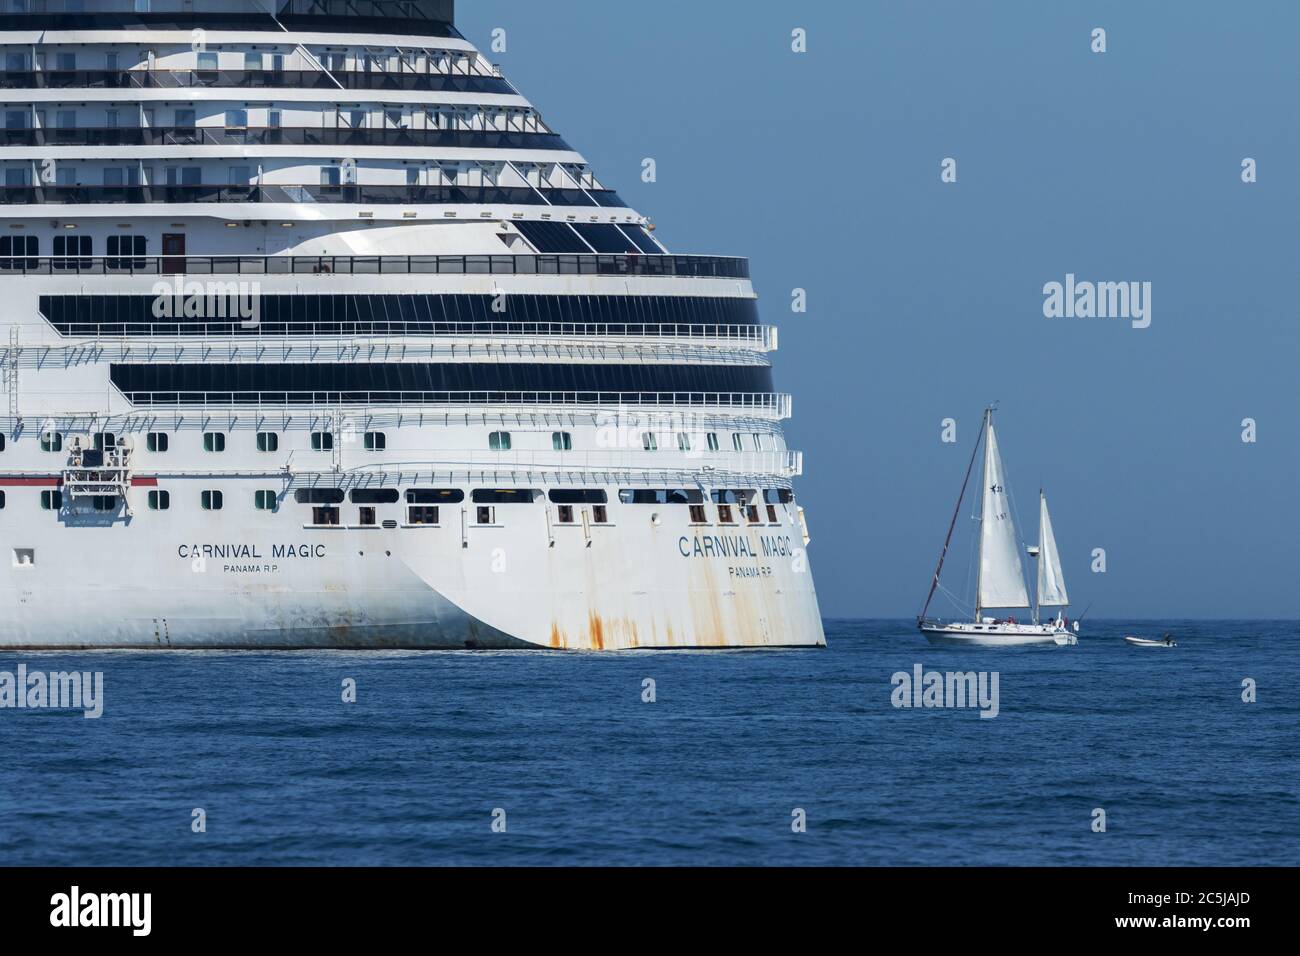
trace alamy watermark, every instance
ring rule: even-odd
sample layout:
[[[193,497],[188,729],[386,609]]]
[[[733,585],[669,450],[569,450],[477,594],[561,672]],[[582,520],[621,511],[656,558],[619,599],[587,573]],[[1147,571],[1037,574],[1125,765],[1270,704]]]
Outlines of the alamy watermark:
[[[215,320],[238,319],[244,328],[257,328],[260,324],[261,291],[259,281],[185,280],[178,276],[171,281],[161,280],[152,285],[152,314],[157,319],[172,319],[189,318]]]
[[[1133,328],[1144,329],[1150,326],[1152,318],[1152,283],[1148,281],[1100,281],[1076,281],[1074,273],[1067,273],[1064,283],[1050,280],[1043,287],[1043,315],[1048,318],[1113,318],[1130,320]]]
[[[924,671],[922,663],[916,663],[911,673],[900,671],[892,675],[891,703],[896,708],[980,708],[980,718],[997,718],[1000,709],[999,672],[952,672]]]
[[[0,709],[61,709],[82,710],[85,718],[96,719],[102,716],[104,703],[104,677],[102,672],[56,672],[28,671],[26,664],[19,664],[16,672],[0,671]]]

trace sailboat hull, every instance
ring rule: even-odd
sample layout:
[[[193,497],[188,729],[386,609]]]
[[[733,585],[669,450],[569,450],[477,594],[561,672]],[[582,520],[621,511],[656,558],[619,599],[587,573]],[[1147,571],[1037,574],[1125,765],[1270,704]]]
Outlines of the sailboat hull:
[[[991,647],[1021,646],[1038,644],[1047,645],[1072,645],[1077,643],[1077,638],[1073,633],[1054,624],[977,624],[961,622],[945,624],[924,623],[919,626],[921,633],[933,644]]]

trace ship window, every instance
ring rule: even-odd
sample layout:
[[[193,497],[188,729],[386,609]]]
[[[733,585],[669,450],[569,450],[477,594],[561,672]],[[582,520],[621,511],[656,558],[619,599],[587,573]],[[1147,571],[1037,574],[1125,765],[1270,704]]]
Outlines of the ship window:
[[[677,443],[679,451],[691,451],[691,443],[689,433],[679,432],[677,435]]]
[[[201,71],[214,71],[218,69],[218,54],[212,51],[198,52],[197,63],[197,68]]]
[[[761,520],[759,509],[756,505],[750,505],[746,507],[747,521],[752,524],[760,523],[762,519]]]
[[[6,443],[5,435],[0,434],[0,451],[4,451]]]
[[[605,491],[600,489],[554,489],[549,492],[549,498],[552,503],[561,504],[603,504],[607,502],[607,495]]]
[[[332,432],[311,432],[311,446],[313,451],[321,451],[332,450],[334,445],[334,437]]]
[[[226,437],[224,433],[216,432],[206,432],[203,437],[204,450],[208,452],[224,452],[226,445]]]
[[[39,236],[16,236],[6,235],[0,237],[0,269],[35,269],[39,266],[36,258],[30,258],[24,261],[23,256],[34,257],[39,256]]]
[[[146,436],[146,447],[149,452],[155,452],[159,453],[166,452],[169,446],[169,437],[167,433],[153,432],[149,432]]]
[[[117,507],[117,496],[113,495],[97,495],[92,497],[92,506],[95,511],[102,512],[106,512],[115,511]]]
[[[552,436],[553,450],[560,451],[568,451],[572,449],[572,441],[571,434],[567,432],[553,432]]]
[[[617,225],[609,224],[576,223],[572,226],[597,253],[616,254],[636,254],[640,251],[637,247]]]
[[[742,436],[738,433],[733,433],[732,438],[734,451],[742,451],[743,447]]]
[[[592,510],[593,522],[597,524],[603,524],[608,522],[607,506],[603,505],[595,505]]]
[[[255,492],[255,509],[265,511],[273,511],[277,510],[278,495],[274,490],[259,490]]]
[[[376,509],[371,506],[363,506],[359,508],[359,525],[364,526],[373,526],[377,524]]]
[[[700,490],[692,489],[624,489],[619,492],[619,500],[625,504],[691,504],[704,502],[703,494]]]
[[[412,525],[437,525],[439,521],[439,508],[435,506],[418,505],[408,507],[408,523]]]
[[[40,444],[41,450],[47,452],[61,452],[63,444],[63,435],[59,432],[46,432],[42,434]]]
[[[708,450],[715,452],[719,450],[719,443],[717,434],[711,432],[706,435]]]
[[[106,267],[110,269],[144,269],[146,264],[144,258],[147,248],[147,237],[139,235],[112,235],[107,238],[107,254]]]
[[[657,450],[657,436],[652,432],[644,432],[642,436],[643,449],[647,451],[653,451]]]
[[[763,436],[758,433],[753,433],[752,437],[755,450],[762,450],[763,444]]]
[[[0,490],[0,509],[3,509],[5,506],[5,492],[2,490]]]
[[[353,504],[393,504],[399,500],[398,490],[394,488],[377,488],[375,489],[353,489],[350,493],[350,498]]]
[[[570,524],[574,522],[574,510],[572,505],[560,505],[557,510],[559,523],[566,524]]]
[[[729,505],[719,505],[718,510],[719,522],[728,524],[734,522],[732,511],[732,507]]]
[[[464,491],[457,489],[411,489],[406,492],[406,501],[411,504],[461,503],[464,499]]]
[[[386,450],[386,434],[382,432],[366,432],[364,435],[364,446],[365,450]]]
[[[343,502],[345,496],[343,490],[336,488],[300,488],[295,491],[295,501],[300,504],[338,504]]]
[[[62,506],[62,492],[57,490],[43,490],[41,493],[41,506],[43,510],[61,510]]]
[[[59,235],[54,237],[53,246],[53,255],[61,258],[52,264],[55,269],[70,269],[74,268],[87,269],[91,268],[92,263],[90,257],[93,252],[93,241],[91,236],[85,235]]]
[[[567,223],[527,220],[514,222],[517,228],[539,253],[547,254],[560,253],[571,253],[590,254],[592,250]]]
[[[75,52],[58,52],[55,57],[55,69],[59,71],[76,71],[76,56]]]
[[[152,490],[148,492],[148,509],[157,511],[168,510],[170,506],[170,495],[168,491],[162,490]]]
[[[495,523],[495,509],[490,506],[481,506],[476,508],[476,520],[478,524],[485,525],[489,525]]]
[[[263,67],[263,58],[262,53],[248,52],[244,54],[244,69],[247,71],[260,71]]]
[[[778,523],[778,518],[775,506],[771,504],[767,504],[766,509],[768,521],[771,523]]]
[[[274,452],[278,450],[278,434],[273,432],[258,432],[256,438],[256,447],[259,452]]]
[[[707,518],[705,509],[703,505],[690,505],[690,522],[697,524],[702,524],[707,523]]]
[[[540,491],[532,489],[477,489],[472,492],[472,500],[479,504],[509,504],[530,503],[540,497]]]
[[[108,448],[110,449],[116,446],[116,437],[114,433],[106,432],[101,432],[93,434],[94,449],[101,452]]]
[[[777,503],[786,504],[793,501],[793,493],[788,489],[770,489],[763,492],[764,501],[771,503]]]
[[[642,253],[649,255],[662,255],[663,251],[652,237],[642,228],[625,224],[619,227],[624,234],[639,248]]]
[[[749,498],[749,493],[741,490],[724,489],[714,490],[711,494],[711,498],[715,503],[726,504],[742,504]]]
[[[489,448],[492,450],[510,450],[512,444],[511,433],[503,431],[495,431],[489,434]]]
[[[336,507],[321,506],[313,508],[313,515],[312,524],[320,526],[337,526],[340,522],[340,509]]]
[[[205,490],[201,492],[201,506],[203,510],[213,511],[222,509],[223,505],[223,493],[218,490]]]
[[[5,186],[8,188],[21,188],[30,186],[30,170],[25,167],[21,168],[7,168],[5,171]]]

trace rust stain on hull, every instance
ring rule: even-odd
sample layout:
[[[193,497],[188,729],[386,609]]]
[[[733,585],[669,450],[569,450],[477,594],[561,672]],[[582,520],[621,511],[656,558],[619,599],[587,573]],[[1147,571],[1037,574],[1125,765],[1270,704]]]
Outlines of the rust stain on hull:
[[[604,624],[603,620],[597,613],[589,612],[588,619],[588,635],[592,649],[601,650],[605,649],[605,643]]]

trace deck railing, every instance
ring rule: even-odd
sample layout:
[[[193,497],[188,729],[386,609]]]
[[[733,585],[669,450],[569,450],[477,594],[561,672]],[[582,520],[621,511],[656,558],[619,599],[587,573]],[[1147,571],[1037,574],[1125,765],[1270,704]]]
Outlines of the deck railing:
[[[589,254],[382,255],[266,256],[90,256],[84,257],[0,256],[0,276],[8,274],[47,275],[367,275],[436,274],[459,275],[585,275],[708,278],[749,278],[748,259],[716,256]]]
[[[145,391],[123,390],[124,397],[136,406],[224,408],[258,406],[345,406],[426,405],[457,406],[485,405],[556,406],[600,406],[711,407],[747,410],[788,418],[791,402],[790,395],[779,393],[638,392],[565,391],[399,391]]]

